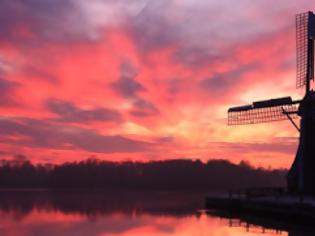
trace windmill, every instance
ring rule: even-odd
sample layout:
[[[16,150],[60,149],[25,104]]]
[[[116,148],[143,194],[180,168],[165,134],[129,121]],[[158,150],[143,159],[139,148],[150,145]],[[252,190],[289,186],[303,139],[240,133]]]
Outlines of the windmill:
[[[298,131],[300,135],[298,148],[295,159],[289,171],[287,178],[288,191],[292,193],[308,194],[315,195],[315,93],[311,87],[311,81],[314,80],[314,48],[315,26],[315,16],[312,11],[300,14],[296,15],[296,34],[297,56],[297,80],[296,84],[297,88],[305,87],[305,97],[301,100],[294,100],[290,97],[286,97],[262,101],[254,102],[250,105],[230,108],[228,111],[228,125],[245,125],[284,120],[288,119]],[[295,124],[295,119],[300,117],[300,125]]]

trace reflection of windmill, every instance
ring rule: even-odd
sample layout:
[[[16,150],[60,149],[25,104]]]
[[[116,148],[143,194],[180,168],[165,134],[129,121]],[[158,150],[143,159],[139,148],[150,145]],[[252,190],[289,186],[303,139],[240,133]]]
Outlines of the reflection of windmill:
[[[296,17],[297,63],[297,88],[306,86],[306,93],[304,99],[297,101],[293,101],[291,97],[280,98],[263,101],[255,102],[252,105],[230,108],[228,112],[228,125],[234,125],[251,124],[283,120],[288,118],[300,133],[300,137],[298,149],[296,156],[288,175],[288,190],[293,193],[315,194],[315,93],[311,88],[311,80],[314,80],[314,47],[315,25],[315,15],[311,12],[299,14]],[[301,117],[300,127],[296,125],[293,119],[299,116]]]

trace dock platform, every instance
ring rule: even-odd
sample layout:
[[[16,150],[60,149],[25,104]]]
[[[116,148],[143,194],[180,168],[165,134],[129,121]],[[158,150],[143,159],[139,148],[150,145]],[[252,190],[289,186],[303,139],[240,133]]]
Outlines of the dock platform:
[[[210,195],[206,197],[205,208],[210,211],[227,212],[234,214],[247,214],[256,215],[262,217],[271,217],[291,220],[314,221],[315,223],[315,201],[314,197],[290,195],[283,191],[270,191],[270,189],[255,189],[254,191],[250,190],[247,190],[243,192],[231,192],[225,195]]]

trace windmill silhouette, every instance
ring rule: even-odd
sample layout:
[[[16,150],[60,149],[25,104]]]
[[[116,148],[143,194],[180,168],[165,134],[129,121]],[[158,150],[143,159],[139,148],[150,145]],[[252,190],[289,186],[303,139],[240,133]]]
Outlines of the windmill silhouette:
[[[296,84],[297,88],[305,87],[305,95],[303,99],[295,101],[290,97],[281,98],[255,102],[250,105],[230,108],[228,111],[228,125],[241,125],[252,124],[276,121],[288,119],[300,133],[299,144],[295,159],[291,167],[287,177],[287,185],[289,193],[298,193],[308,195],[315,195],[315,93],[311,87],[311,81],[314,80],[314,47],[315,25],[315,16],[312,11],[296,15],[296,34],[297,56],[297,80]],[[299,126],[295,123],[294,119],[301,117]]]

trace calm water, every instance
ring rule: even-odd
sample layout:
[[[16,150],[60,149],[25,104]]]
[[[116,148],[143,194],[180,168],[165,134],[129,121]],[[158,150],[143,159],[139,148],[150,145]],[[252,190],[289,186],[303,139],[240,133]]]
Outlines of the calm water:
[[[203,205],[203,194],[154,193],[140,193],[120,192],[100,193],[70,192],[26,191],[17,192],[0,192],[0,235],[9,236],[31,235],[46,236],[96,235],[100,236],[115,235],[135,236],[150,235],[156,236],[163,235],[173,235],[182,236],[191,235],[195,236],[202,235],[226,236],[277,235],[285,235],[298,236],[314,235],[314,231],[302,226],[287,225],[279,222],[268,222],[252,219],[253,223],[235,218],[229,219],[207,214],[200,210]]]

